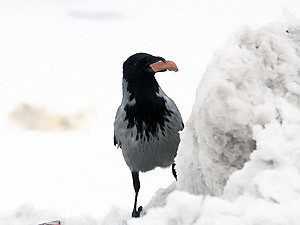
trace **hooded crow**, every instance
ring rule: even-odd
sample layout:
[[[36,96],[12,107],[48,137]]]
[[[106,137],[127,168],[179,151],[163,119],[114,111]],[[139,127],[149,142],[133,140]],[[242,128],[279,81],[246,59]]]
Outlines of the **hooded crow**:
[[[123,156],[127,165],[131,171],[135,193],[134,208],[133,207],[132,217],[139,217],[142,210],[141,206],[137,209],[137,198],[140,187],[139,172],[146,172],[158,167],[164,168],[172,165],[172,171],[175,178],[177,179],[175,168],[174,160],[180,140],[179,131],[183,130],[183,125],[182,118],[178,109],[172,99],[167,96],[160,87],[154,76],[156,72],[161,72],[169,70],[174,71],[178,71],[176,64],[171,61],[167,61],[163,58],[144,53],[138,53],[129,57],[123,64],[123,79],[122,83],[123,95],[122,101],[117,111],[114,126],[114,144],[122,149]]]

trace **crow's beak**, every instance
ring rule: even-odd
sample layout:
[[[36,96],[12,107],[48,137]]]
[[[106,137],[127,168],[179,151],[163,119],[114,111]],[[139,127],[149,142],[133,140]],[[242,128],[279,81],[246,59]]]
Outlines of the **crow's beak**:
[[[150,70],[154,72],[154,73],[159,72],[164,72],[168,70],[177,72],[179,70],[174,62],[165,60],[163,57],[153,57],[150,63],[147,64],[147,70]]]
[[[163,60],[165,61],[160,61],[153,63],[149,65],[155,73],[156,72],[163,72],[169,70],[169,71],[173,71],[177,72],[178,70],[178,68],[176,64],[172,61],[166,60],[168,61]]]

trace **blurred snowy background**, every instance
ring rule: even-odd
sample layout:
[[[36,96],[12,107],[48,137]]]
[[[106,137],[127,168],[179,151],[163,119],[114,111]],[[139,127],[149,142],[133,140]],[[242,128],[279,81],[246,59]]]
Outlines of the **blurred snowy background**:
[[[121,100],[122,63],[130,55],[137,52],[146,52],[172,60],[179,66],[179,72],[159,74],[156,78],[164,90],[176,103],[186,123],[190,115],[200,80],[215,51],[223,46],[229,36],[242,26],[248,25],[255,29],[282,18],[282,9],[286,8],[297,16],[300,12],[300,3],[296,1],[273,0],[259,1],[217,0],[159,1],[115,0],[111,1],[93,0],[12,0],[8,1],[2,0],[0,4],[0,135],[0,181],[0,224],[32,224],[58,218],[70,218],[66,221],[84,220],[84,224],[94,224],[108,213],[113,205],[119,207],[125,215],[131,211],[134,194],[130,173],[124,161],[120,150],[113,147],[113,122],[116,110]],[[139,199],[141,205],[146,205],[157,189],[168,187],[173,181],[170,169],[158,169],[141,175],[141,189]]]

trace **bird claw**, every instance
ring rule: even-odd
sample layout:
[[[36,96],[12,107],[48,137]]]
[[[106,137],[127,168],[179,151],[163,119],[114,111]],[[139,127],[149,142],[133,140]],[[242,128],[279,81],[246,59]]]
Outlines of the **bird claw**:
[[[136,218],[140,217],[140,214],[143,209],[143,207],[141,206],[137,209],[139,210],[134,209],[132,213],[132,217]]]

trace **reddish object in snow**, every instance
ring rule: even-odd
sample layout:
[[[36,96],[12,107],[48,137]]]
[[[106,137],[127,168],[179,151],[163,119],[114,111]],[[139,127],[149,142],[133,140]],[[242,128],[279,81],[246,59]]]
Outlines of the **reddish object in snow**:
[[[40,224],[38,225],[61,225],[61,221],[57,220],[58,221],[54,221]]]

